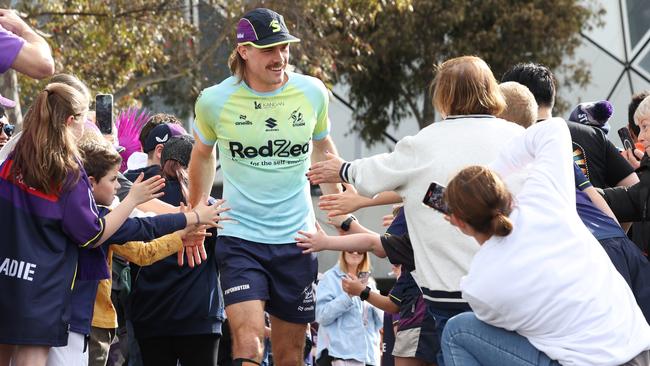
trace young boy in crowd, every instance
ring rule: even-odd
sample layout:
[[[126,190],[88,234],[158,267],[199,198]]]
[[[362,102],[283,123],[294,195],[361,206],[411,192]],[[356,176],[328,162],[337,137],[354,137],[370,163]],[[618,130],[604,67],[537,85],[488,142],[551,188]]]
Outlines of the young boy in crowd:
[[[84,167],[89,177],[95,200],[98,206],[109,207],[113,203],[119,184],[116,179],[122,159],[118,153],[111,146],[95,143],[82,144],[80,149],[84,156]],[[110,297],[112,284],[112,277],[100,281],[94,307],[89,348],[89,365],[105,365],[109,349],[117,327],[117,314]],[[164,236],[147,243],[140,241],[133,241],[120,245],[109,243],[107,254],[108,268],[112,268],[112,260],[113,254],[118,254],[123,258],[140,266],[149,265],[177,252],[184,246],[181,240],[197,229],[193,224],[184,229]]]
[[[201,204],[191,211],[145,218],[128,218],[115,233],[102,245],[85,253],[80,252],[78,271],[78,279],[73,291],[70,331],[90,337],[88,365],[105,365],[108,351],[115,329],[110,327],[116,323],[116,315],[110,299],[111,282],[109,272],[113,252],[118,252],[129,257],[139,263],[149,264],[166,257],[183,245],[181,239],[193,232],[202,229],[202,225],[217,226],[218,214],[227,210],[219,207],[219,202],[212,206]],[[97,203],[100,217],[110,213],[108,206],[112,204],[119,185],[117,178],[121,158],[113,147],[101,141],[93,140],[81,143],[79,149],[84,157],[84,166],[89,178],[94,199]],[[85,343],[80,347],[66,347],[50,352],[49,365],[79,365],[84,364]],[[152,240],[161,238],[150,246],[143,243],[130,243],[124,248],[116,249],[118,245],[137,240]],[[164,184],[160,181],[153,180],[150,186],[154,186],[153,191],[159,190]],[[95,320],[93,316],[94,309],[98,310],[95,326],[91,328],[91,319]],[[142,189],[137,183],[132,189]]]

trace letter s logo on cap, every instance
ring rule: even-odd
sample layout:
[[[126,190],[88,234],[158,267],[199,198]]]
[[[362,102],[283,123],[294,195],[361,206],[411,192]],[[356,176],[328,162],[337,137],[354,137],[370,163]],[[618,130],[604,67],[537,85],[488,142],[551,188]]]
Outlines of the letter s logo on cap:
[[[281,31],[281,27],[279,22],[277,22],[279,21],[275,19],[271,21],[269,25],[274,33]]]

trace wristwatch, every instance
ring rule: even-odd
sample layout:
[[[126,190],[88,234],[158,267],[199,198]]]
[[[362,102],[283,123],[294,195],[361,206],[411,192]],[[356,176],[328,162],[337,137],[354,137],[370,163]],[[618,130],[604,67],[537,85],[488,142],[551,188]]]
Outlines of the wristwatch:
[[[366,288],[360,293],[359,297],[362,301],[366,301],[370,295],[371,289],[370,287],[366,286]]]
[[[356,221],[357,219],[355,216],[351,215],[343,221],[340,226],[341,230],[342,230],[346,232],[350,230],[350,228],[352,221]]]

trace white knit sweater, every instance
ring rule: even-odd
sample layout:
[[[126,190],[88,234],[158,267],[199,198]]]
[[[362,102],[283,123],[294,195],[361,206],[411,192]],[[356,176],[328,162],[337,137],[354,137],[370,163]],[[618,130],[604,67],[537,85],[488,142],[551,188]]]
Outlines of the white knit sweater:
[[[363,195],[371,197],[381,192],[394,190],[403,197],[406,217],[414,252],[416,268],[414,275],[427,300],[444,303],[459,303],[466,305],[460,294],[460,279],[467,273],[471,260],[479,247],[474,240],[464,235],[446,222],[441,214],[423,205],[422,200],[431,182],[435,181],[444,185],[461,169],[470,165],[487,164],[496,158],[499,150],[513,137],[523,133],[523,128],[515,124],[489,116],[453,116],[422,129],[417,135],[404,138],[396,146],[394,152],[352,161],[347,171],[347,179]]]

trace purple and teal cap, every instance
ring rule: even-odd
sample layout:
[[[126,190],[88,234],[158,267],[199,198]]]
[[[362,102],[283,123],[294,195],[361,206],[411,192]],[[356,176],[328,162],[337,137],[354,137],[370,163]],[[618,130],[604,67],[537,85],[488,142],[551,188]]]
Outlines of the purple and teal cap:
[[[248,12],[242,17],[238,23],[236,36],[238,44],[243,45],[251,45],[257,48],[265,48],[287,43],[300,42],[300,39],[295,37],[290,34],[281,15],[269,9],[263,8],[258,8]]]

